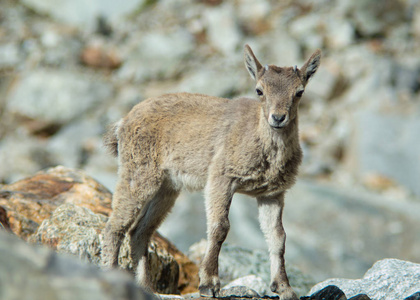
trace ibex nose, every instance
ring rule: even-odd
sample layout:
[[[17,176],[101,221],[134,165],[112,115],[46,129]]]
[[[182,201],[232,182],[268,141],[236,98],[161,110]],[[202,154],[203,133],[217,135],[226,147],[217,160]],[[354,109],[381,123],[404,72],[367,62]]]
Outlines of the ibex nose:
[[[271,116],[271,120],[269,120],[269,123],[272,127],[277,128],[281,128],[287,125],[288,119],[288,114],[286,113],[279,113],[277,114],[272,114]]]
[[[281,124],[286,118],[286,114],[282,114],[280,115],[276,114],[272,114],[272,117],[273,121],[274,121],[279,124]]]

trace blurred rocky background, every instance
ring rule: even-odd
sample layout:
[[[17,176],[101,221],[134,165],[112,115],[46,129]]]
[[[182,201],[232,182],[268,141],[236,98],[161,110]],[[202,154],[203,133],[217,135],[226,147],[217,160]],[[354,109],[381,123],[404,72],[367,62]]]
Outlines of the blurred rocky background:
[[[262,63],[300,66],[317,47],[323,50],[321,68],[308,86],[300,106],[300,132],[304,155],[299,182],[286,196],[285,227],[287,234],[286,259],[291,268],[298,268],[317,282],[332,277],[360,278],[375,261],[388,257],[420,263],[420,61],[420,0],[325,0],[317,1],[231,0],[88,0],[0,0],[0,182],[6,185],[56,165],[81,169],[112,191],[115,183],[117,170],[116,160],[102,149],[101,136],[108,125],[122,117],[137,103],[149,97],[176,91],[198,92],[221,97],[235,97],[254,94],[254,84],[243,65],[243,45],[248,42]],[[183,193],[160,232],[191,257],[200,252],[200,244],[190,247],[205,237],[205,216],[202,193]],[[266,245],[258,226],[256,202],[251,199],[236,195],[230,215],[232,225],[227,242],[254,251],[264,250]],[[23,236],[43,239],[41,231],[35,233],[45,216],[40,220],[24,219],[31,231]],[[96,204],[93,199],[86,207],[91,210]],[[2,203],[0,208],[7,212],[13,211]],[[109,208],[95,212],[107,215]]]

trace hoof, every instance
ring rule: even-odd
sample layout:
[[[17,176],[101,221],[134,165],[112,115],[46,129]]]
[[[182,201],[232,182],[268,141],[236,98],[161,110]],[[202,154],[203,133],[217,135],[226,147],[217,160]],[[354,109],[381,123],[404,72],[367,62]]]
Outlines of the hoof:
[[[215,288],[216,287],[204,286],[200,286],[199,288],[200,296],[203,297],[211,298],[215,298],[219,296],[219,289]]]
[[[282,300],[299,300],[299,299],[296,294],[290,286],[290,285],[283,283],[281,283],[273,282],[270,286],[271,291],[279,295],[279,299]]]

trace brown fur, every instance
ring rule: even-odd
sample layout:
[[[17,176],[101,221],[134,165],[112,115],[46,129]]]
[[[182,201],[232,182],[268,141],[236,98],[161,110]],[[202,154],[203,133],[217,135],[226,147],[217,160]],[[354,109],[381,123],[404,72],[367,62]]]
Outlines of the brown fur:
[[[245,46],[245,64],[250,74],[257,82],[256,88],[263,93],[259,100],[242,98],[231,100],[198,94],[178,93],[145,100],[134,107],[126,117],[111,127],[104,138],[105,144],[119,159],[119,177],[113,199],[113,213],[106,226],[103,261],[106,266],[117,266],[118,254],[122,239],[127,232],[131,238],[131,254],[134,261],[138,261],[137,274],[138,283],[149,290],[154,289],[148,276],[147,249],[150,238],[172,207],[181,189],[205,190],[208,236],[208,247],[200,269],[200,293],[204,296],[217,296],[220,288],[218,276],[218,254],[230,227],[228,217],[230,203],[235,192],[257,197],[261,227],[267,240],[271,259],[271,289],[283,299],[298,299],[289,284],[284,265],[285,233],[282,224],[282,216],[285,191],[294,184],[302,156],[298,135],[298,107],[300,96],[309,79],[316,71],[320,62],[320,51],[315,52],[301,69],[281,68],[274,66],[262,67],[250,48]]]

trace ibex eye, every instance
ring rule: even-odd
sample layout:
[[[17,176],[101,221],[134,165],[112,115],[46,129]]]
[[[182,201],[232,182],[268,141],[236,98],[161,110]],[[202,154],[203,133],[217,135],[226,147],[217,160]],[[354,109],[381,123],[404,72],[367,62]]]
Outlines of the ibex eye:
[[[296,93],[296,97],[301,97],[303,94],[304,90],[300,90]]]
[[[256,91],[257,95],[262,96],[263,94],[263,92],[259,89],[257,87]]]

